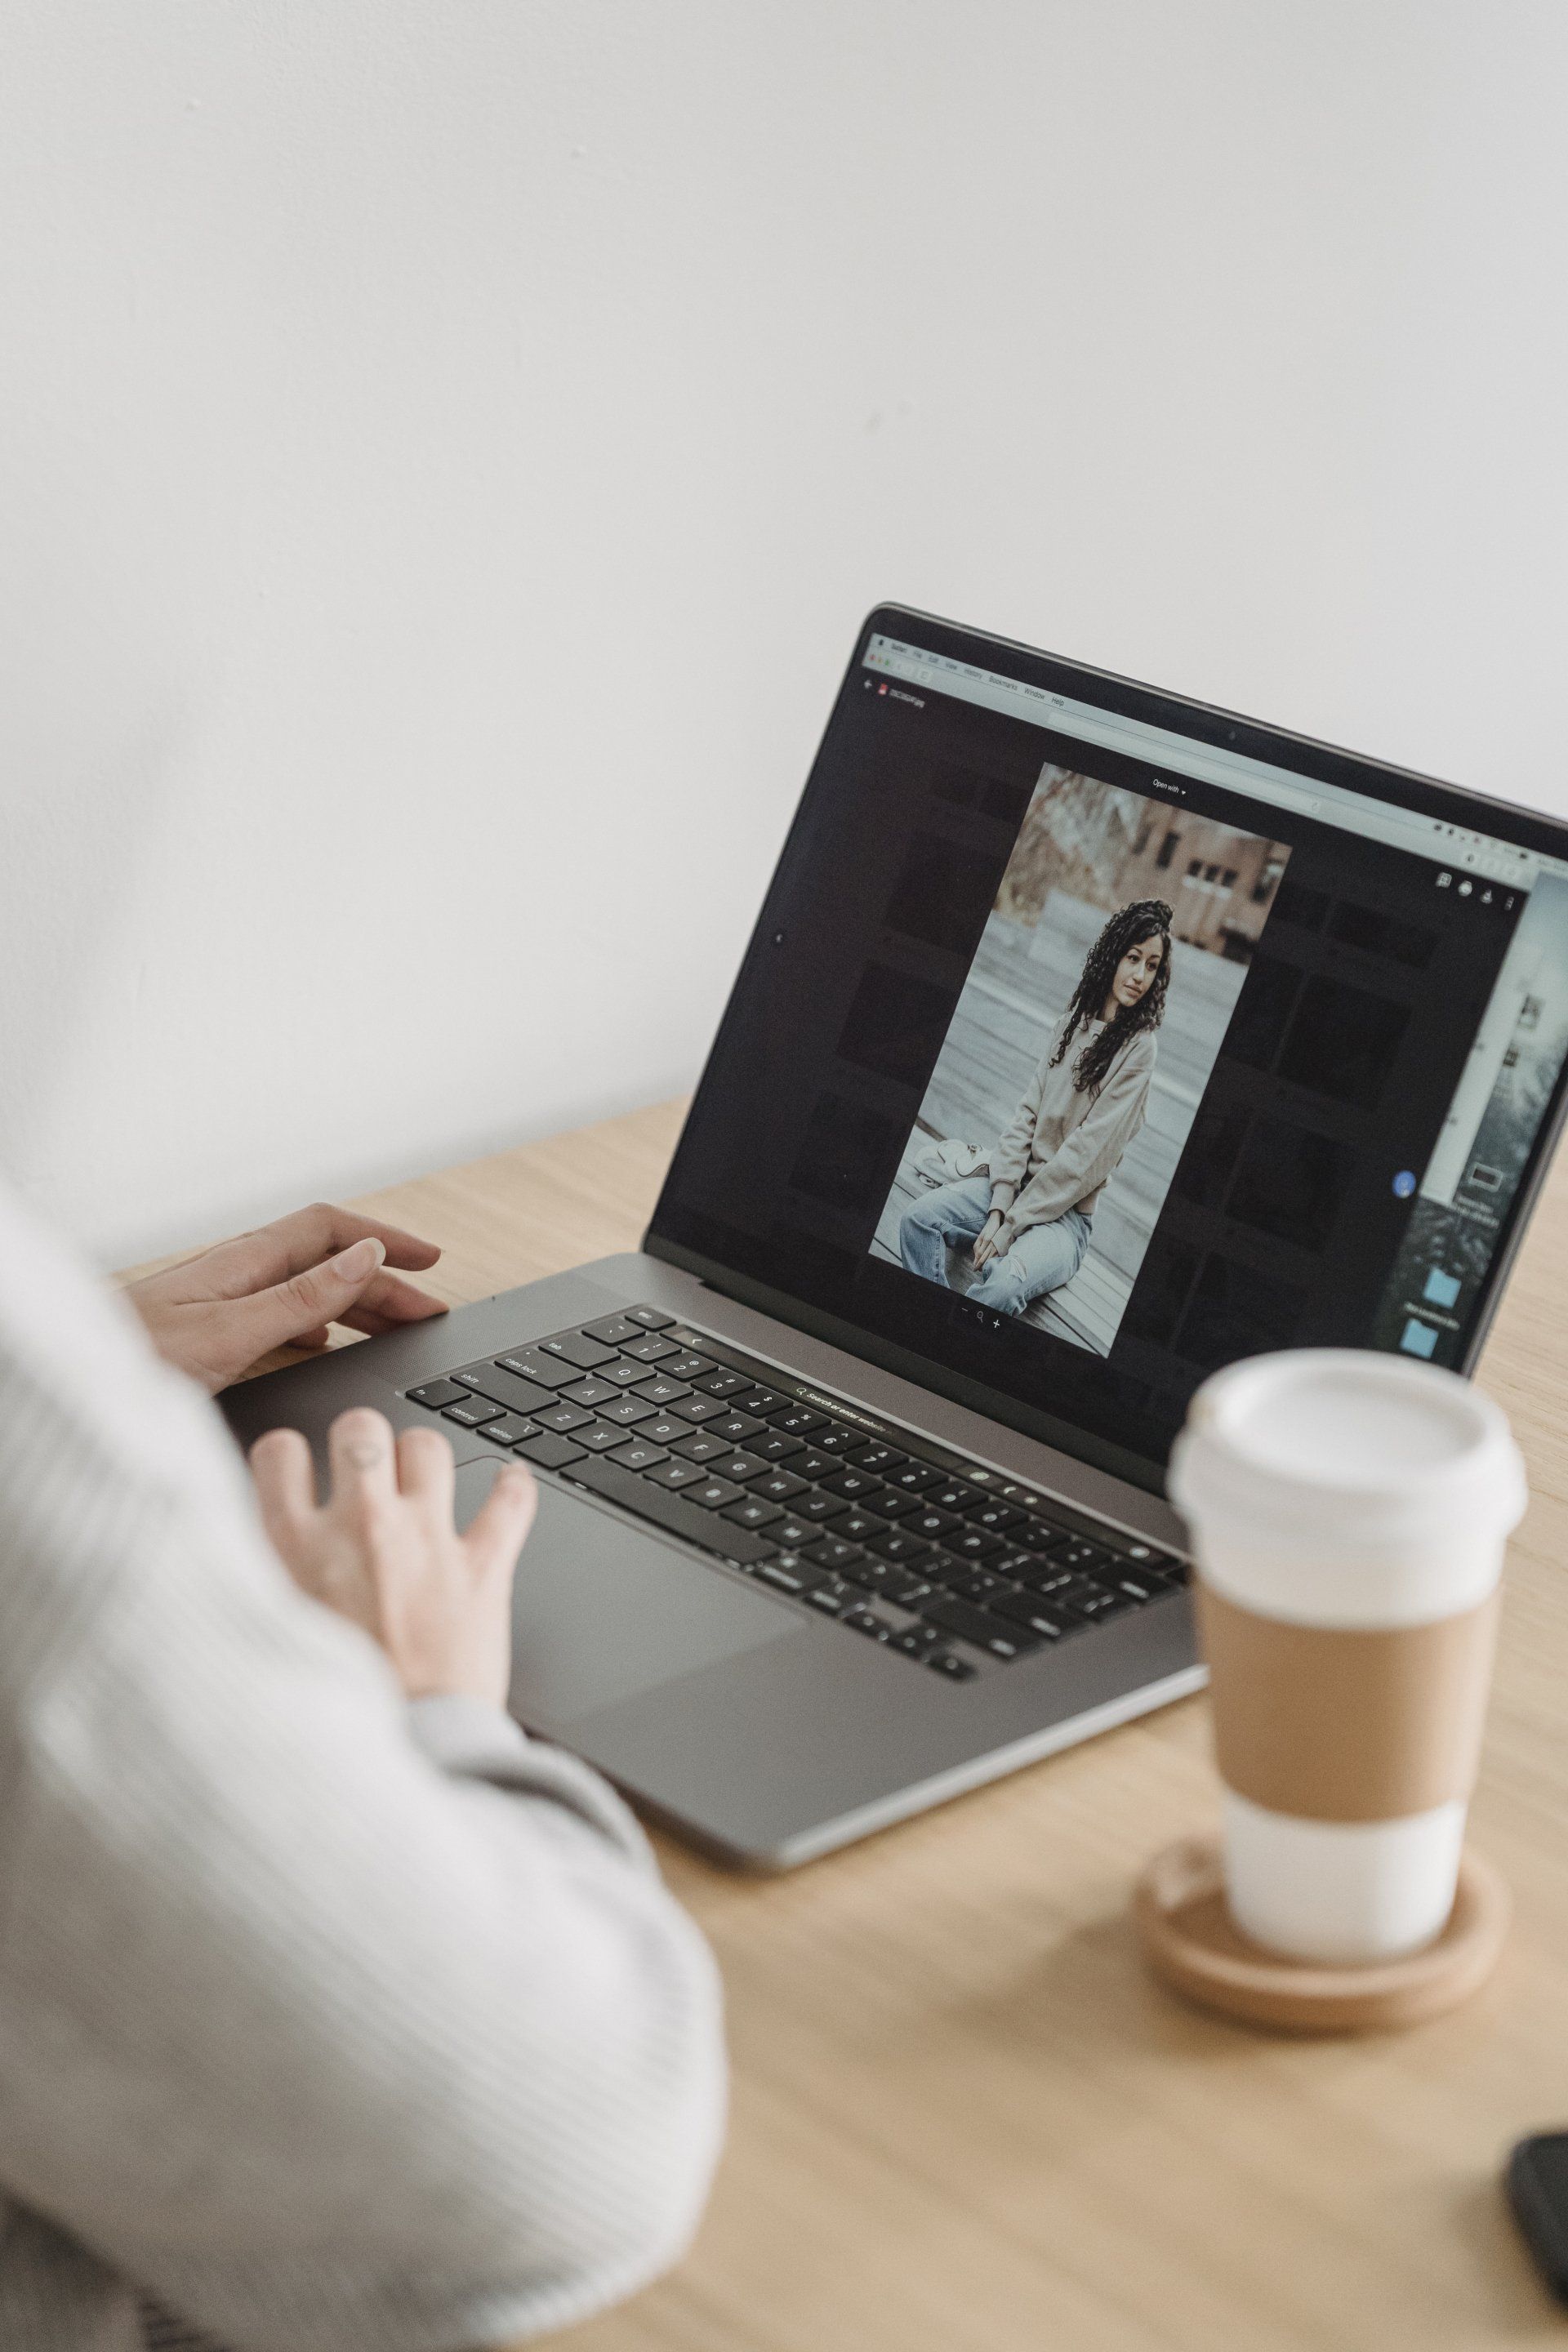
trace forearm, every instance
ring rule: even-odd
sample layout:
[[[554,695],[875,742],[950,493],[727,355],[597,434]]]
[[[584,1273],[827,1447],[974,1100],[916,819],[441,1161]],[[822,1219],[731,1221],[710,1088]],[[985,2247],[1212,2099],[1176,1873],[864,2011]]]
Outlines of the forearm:
[[[8,1888],[19,1924],[0,1963],[0,1994],[15,2030],[0,2084],[9,2114],[5,2184],[216,2337],[268,2352],[431,2352],[567,2325],[653,2275],[677,2255],[700,2211],[722,2129],[723,2069],[718,1982],[703,1942],[661,1885],[637,1825],[597,1777],[478,1702],[426,1700],[409,1716],[353,1634],[293,1601],[286,1625],[242,1608],[224,1640],[207,1639],[207,1604],[235,1601],[184,1577],[170,1591],[149,1557],[135,1598],[98,1641],[90,1683],[53,1696],[18,1803],[29,1829]],[[45,1752],[61,1723],[69,1725],[68,1772]]]
[[[722,2137],[724,2091],[719,1986],[702,1941],[660,1886],[640,1832],[615,1796],[575,1759],[516,1736],[525,1756],[516,1793],[503,1790],[508,1727],[501,1718],[493,1748],[478,1727],[443,1726],[437,1744],[468,1761],[449,1765],[459,1802],[484,1809],[497,1867],[495,1947],[487,1954],[484,1920],[451,1918],[451,1931],[470,1937],[500,1999],[476,1998],[458,2048],[429,2084],[412,2131],[363,2137],[357,2161],[330,2163],[315,2137],[277,2157],[316,2180],[315,2210],[306,2221],[291,2182],[285,2190],[248,2130],[238,2136],[256,2183],[247,2221],[184,2232],[142,2266],[171,2305],[196,2316],[216,2337],[269,2352],[433,2352],[555,2333],[637,2291],[679,2258],[698,2219]],[[561,1937],[556,1921],[505,1900],[507,1861],[536,1885],[541,1841],[553,1852],[558,1887],[592,1932]],[[426,2055],[393,2032],[380,2063],[394,2075]],[[541,1946],[557,1946],[555,1969],[540,1976]],[[421,2003],[442,2004],[445,1987],[425,1985]]]

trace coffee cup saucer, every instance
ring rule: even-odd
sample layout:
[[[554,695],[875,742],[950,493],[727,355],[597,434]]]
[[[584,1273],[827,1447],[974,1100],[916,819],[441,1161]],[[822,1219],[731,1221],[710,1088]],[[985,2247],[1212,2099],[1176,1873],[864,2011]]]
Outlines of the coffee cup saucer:
[[[1135,1925],[1151,1969],[1169,1988],[1204,2008],[1254,2026],[1295,2034],[1352,2034],[1400,2029],[1436,2017],[1468,1998],[1489,1977],[1505,1942],[1512,1906],[1506,1883],[1489,1864],[1468,1849],[1462,1859],[1453,1912],[1440,1936],[1416,1952],[1370,1964],[1343,1965],[1294,1959],[1268,1951],[1244,1936],[1232,1922],[1225,1896],[1221,1848],[1218,1839],[1185,1838],[1163,1849],[1152,1859],[1138,1880],[1131,1905]]]

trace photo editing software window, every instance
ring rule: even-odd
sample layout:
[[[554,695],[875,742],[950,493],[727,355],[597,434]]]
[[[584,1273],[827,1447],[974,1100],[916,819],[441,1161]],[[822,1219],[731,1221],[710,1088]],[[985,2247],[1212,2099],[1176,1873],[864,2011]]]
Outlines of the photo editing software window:
[[[1456,1361],[1568,1048],[1568,869],[1510,845],[884,636],[873,635],[835,715],[655,1223],[690,1246],[1144,1460],[1162,1460],[1198,1381],[1225,1361],[1285,1344],[1374,1345],[1439,1363]]]

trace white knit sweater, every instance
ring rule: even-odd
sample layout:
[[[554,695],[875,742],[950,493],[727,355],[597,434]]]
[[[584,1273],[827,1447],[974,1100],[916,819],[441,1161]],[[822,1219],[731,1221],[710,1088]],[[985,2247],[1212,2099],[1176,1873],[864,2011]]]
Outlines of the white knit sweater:
[[[475,1700],[404,1701],[370,1640],[298,1593],[263,1538],[240,1464],[207,1400],[153,1360],[132,1318],[0,1195],[0,2344],[9,2352],[129,2352],[141,2342],[135,2288],[245,2352],[449,2352],[563,2326],[648,2279],[679,2252],[699,2214],[721,2135],[723,2077],[718,1986],[706,1947],[662,1887],[631,1816],[595,1774]]]

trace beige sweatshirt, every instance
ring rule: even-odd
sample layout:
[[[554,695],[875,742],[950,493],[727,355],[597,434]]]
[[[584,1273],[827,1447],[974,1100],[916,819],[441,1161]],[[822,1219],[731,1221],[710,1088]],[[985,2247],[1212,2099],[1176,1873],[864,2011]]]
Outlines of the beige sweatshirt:
[[[1106,1025],[1098,1019],[1079,1027],[1060,1064],[1050,1064],[1067,1021],[1064,1013],[992,1160],[992,1207],[1005,1212],[996,1244],[1004,1253],[1022,1230],[1059,1218],[1074,1206],[1090,1217],[1101,1191],[1143,1122],[1158,1049],[1152,1031],[1141,1031],[1118,1053],[1098,1094],[1092,1097],[1076,1087],[1072,1072],[1081,1052]]]

